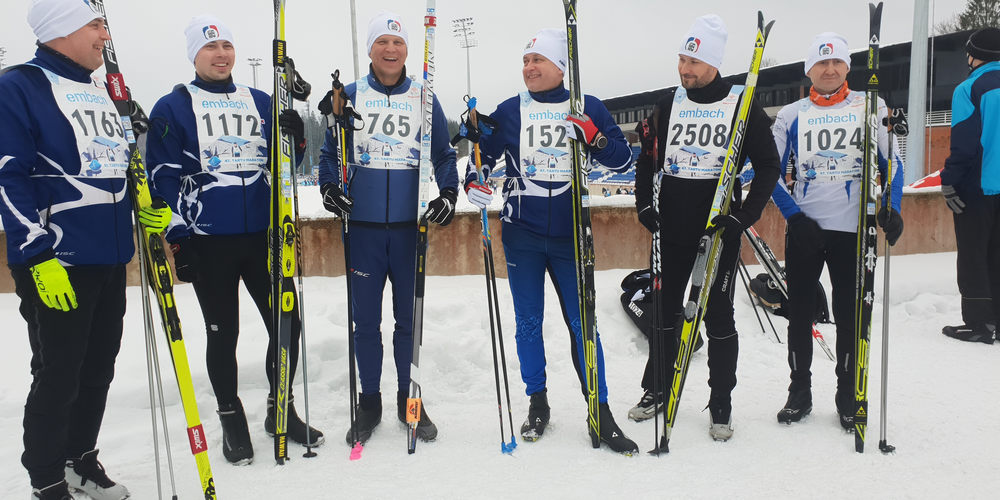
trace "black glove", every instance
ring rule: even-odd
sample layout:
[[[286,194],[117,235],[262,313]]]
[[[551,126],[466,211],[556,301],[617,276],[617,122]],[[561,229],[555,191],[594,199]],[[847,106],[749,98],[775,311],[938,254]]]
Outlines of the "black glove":
[[[657,153],[657,136],[653,115],[637,123],[635,131],[639,136],[641,147],[641,154],[654,157]]]
[[[446,226],[452,222],[455,212],[455,205],[457,201],[457,191],[450,188],[445,188],[440,191],[440,196],[430,202],[425,215],[429,222],[433,222],[442,226]]]
[[[890,109],[890,114],[885,118],[883,120],[883,125],[891,128],[894,134],[899,137],[906,137],[908,134],[908,124],[902,108]]]
[[[333,182],[326,182],[321,187],[321,193],[323,197],[324,208],[329,211],[343,218],[351,213],[354,203],[353,198],[345,194],[337,184]]]
[[[293,142],[296,146],[296,152],[300,153],[305,150],[304,127],[304,123],[297,111],[290,109],[285,109],[279,116],[278,120],[281,131],[293,137]]]
[[[195,282],[201,280],[200,265],[200,260],[191,243],[191,237],[186,237],[171,243],[170,248],[173,254],[177,280],[187,282]]]
[[[654,233],[659,230],[660,225],[663,223],[663,219],[649,203],[638,209],[638,220],[650,233]]]
[[[904,223],[900,213],[890,207],[882,207],[877,215],[877,221],[879,225],[883,230],[887,242],[893,247],[903,233]]]
[[[132,100],[130,89],[126,86],[126,90],[129,98],[129,116],[134,133],[138,136],[147,133],[149,129],[149,120],[146,114],[139,104],[136,101]]]
[[[813,254],[823,249],[824,245],[824,237],[823,230],[816,221],[807,216],[802,212],[798,212],[787,219],[788,229],[788,233],[800,250],[805,254]]]
[[[294,61],[289,57],[285,57],[286,65],[286,72],[292,80],[291,95],[293,99],[305,102],[311,93],[311,85],[303,79],[299,73],[295,68]]]
[[[730,243],[739,240],[743,232],[744,228],[742,223],[737,217],[732,214],[722,215],[721,213],[712,219],[713,226],[706,231],[706,235],[710,236],[720,230],[723,230],[721,238],[724,243]]]
[[[965,204],[959,197],[953,186],[945,185],[941,185],[941,191],[945,199],[948,208],[956,214],[960,214],[963,213],[963,208],[965,208]]]

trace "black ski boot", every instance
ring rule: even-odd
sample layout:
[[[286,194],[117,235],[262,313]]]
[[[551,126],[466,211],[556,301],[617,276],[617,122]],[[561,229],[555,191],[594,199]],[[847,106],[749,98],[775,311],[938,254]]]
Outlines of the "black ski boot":
[[[355,411],[355,426],[348,431],[346,438],[348,446],[354,446],[354,430],[357,429],[357,439],[363,444],[369,440],[375,428],[380,424],[382,416],[382,404],[381,393],[377,393],[373,395],[360,394],[358,400],[358,404]]]
[[[530,401],[528,415],[521,427],[521,435],[524,440],[529,441],[538,441],[542,436],[550,418],[550,408],[547,402],[547,388],[543,390],[530,395]]]
[[[944,335],[960,340],[970,342],[981,342],[987,344],[993,344],[994,340],[995,327],[985,324],[980,324],[976,325],[945,326],[942,330]]]
[[[811,412],[812,408],[811,395],[811,388],[789,391],[789,395],[784,407],[778,412],[777,417],[778,422],[788,424],[799,421]]]
[[[421,410],[420,419],[417,428],[417,437],[423,441],[431,441],[435,439],[438,433],[437,427],[429,418],[426,412],[426,406],[421,403]],[[398,418],[403,424],[407,424],[406,415],[408,393],[401,391],[397,393],[397,402]]]
[[[617,425],[607,403],[599,403],[599,410],[600,441],[604,443],[611,449],[616,452],[631,456],[638,453],[638,448],[635,442],[628,438]],[[593,430],[590,431],[591,438],[593,438]]]
[[[727,441],[733,436],[734,430],[731,413],[732,411],[730,394],[719,394],[713,393],[710,398],[707,408],[710,414],[710,435],[714,440],[723,442]]]
[[[41,489],[33,489],[31,499],[34,500],[74,500],[74,498],[69,494],[67,482],[64,480]]]
[[[836,396],[836,404],[838,411],[838,418],[841,425],[845,430],[851,433],[855,432],[854,421],[854,416],[855,412],[854,407],[855,401],[853,391],[844,389],[838,389]]]
[[[126,487],[111,480],[107,475],[103,465],[96,459],[99,451],[95,449],[84,453],[80,458],[71,458],[67,460],[65,467],[65,481],[70,489],[86,493],[94,500],[126,500],[130,498],[130,493]]]
[[[289,398],[287,410],[287,417],[286,434],[289,439],[306,447],[317,447],[323,444],[325,440],[323,433],[310,426],[308,428],[308,440],[307,437],[307,426],[297,414],[294,405],[294,396]],[[264,423],[265,432],[272,437],[274,436],[276,424],[275,420],[274,397],[267,397],[267,414]]]
[[[223,435],[223,452],[226,459],[234,465],[246,465],[252,462],[254,454],[246,417],[241,401],[237,399],[235,403],[220,405],[217,412],[221,420]]]

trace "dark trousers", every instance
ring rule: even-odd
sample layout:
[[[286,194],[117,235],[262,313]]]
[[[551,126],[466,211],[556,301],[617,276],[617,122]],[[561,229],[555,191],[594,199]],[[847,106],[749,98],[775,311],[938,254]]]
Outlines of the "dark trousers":
[[[1000,308],[1000,195],[965,199],[966,206],[961,214],[954,214],[954,222],[958,252],[957,261],[957,280],[962,299],[962,313],[964,323],[970,325],[984,324],[997,325]]]
[[[853,396],[854,387],[855,317],[855,299],[857,252],[857,233],[823,230],[824,248],[818,252],[810,254],[803,253],[796,244],[794,238],[786,238],[786,275],[789,298],[787,307],[789,324],[787,332],[788,362],[791,370],[789,391],[811,388],[811,366],[813,358],[813,345],[812,330],[817,298],[817,282],[826,263],[833,288],[832,293],[833,314],[836,325],[837,337],[836,343],[837,361],[835,371],[838,382],[838,394]]]
[[[33,378],[24,413],[24,451],[21,458],[23,466],[28,470],[32,487],[42,488],[63,480],[66,458],[76,458],[95,448],[104,414],[109,387],[114,375],[115,360],[120,348],[126,304],[124,266],[76,266],[66,268],[71,283],[77,296],[79,307],[68,312],[48,308],[42,303],[28,268],[11,268],[17,294],[21,301],[19,310],[27,323],[29,342],[32,352],[30,365]]]
[[[397,391],[408,392],[412,354],[412,333],[417,232],[416,225],[398,228],[374,228],[350,225],[350,243],[352,271],[351,282],[355,329],[354,334],[359,377],[363,395],[379,394],[382,371],[383,348],[381,327],[382,319],[382,300],[387,278],[391,283],[394,324],[392,342],[397,378]]]
[[[740,241],[738,240],[723,246],[718,269],[709,298],[703,320],[707,333],[710,376],[709,383],[713,394],[728,395],[737,384],[736,373],[739,347],[738,336],[735,325],[733,300],[736,276],[736,266],[740,252]],[[660,329],[653,328],[650,338],[650,351],[642,381],[643,390],[654,391],[654,356],[658,351],[661,357],[659,361],[662,378],[658,388],[662,391],[668,390],[678,350],[677,329],[681,327],[684,302],[687,300],[688,284],[697,254],[697,247],[676,245],[662,241],[661,246],[662,278],[660,305],[663,316]]]
[[[266,326],[270,340],[264,365],[269,383],[270,396],[274,394],[274,336],[270,303],[271,280],[268,268],[268,246],[267,231],[254,233],[231,235],[192,236],[192,247],[200,258],[202,279],[193,284],[204,317],[207,336],[206,359],[209,376],[219,405],[232,404],[238,400],[238,365],[236,353],[239,334],[239,285],[241,278]],[[289,388],[294,378],[298,359],[301,325],[297,301],[292,313],[292,339],[290,349],[290,369]]]

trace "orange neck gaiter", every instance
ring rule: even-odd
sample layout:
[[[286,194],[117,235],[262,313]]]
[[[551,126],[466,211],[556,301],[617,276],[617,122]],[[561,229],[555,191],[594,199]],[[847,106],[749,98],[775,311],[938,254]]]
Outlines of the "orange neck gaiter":
[[[810,100],[815,104],[819,106],[830,106],[844,101],[850,92],[846,80],[837,91],[828,96],[821,95],[817,93],[814,87],[810,87]]]

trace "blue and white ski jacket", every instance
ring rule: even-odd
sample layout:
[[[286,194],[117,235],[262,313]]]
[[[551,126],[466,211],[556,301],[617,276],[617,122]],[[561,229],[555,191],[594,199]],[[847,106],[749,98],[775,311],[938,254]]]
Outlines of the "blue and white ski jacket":
[[[1000,70],[1000,62],[988,62],[971,73],[969,77],[954,90],[952,102],[952,121],[951,150],[940,176],[942,185],[953,186],[960,196],[968,198],[1000,194]]]
[[[781,157],[781,175],[772,194],[773,200],[786,219],[801,211],[817,222],[822,229],[847,232],[857,232],[860,204],[860,179],[864,145],[865,93],[852,90],[844,100],[830,106],[818,106],[807,97],[786,106],[779,111],[772,129],[777,149]],[[892,149],[892,207],[899,213],[904,181],[904,166],[899,154],[898,141],[889,146],[887,128],[881,124],[878,129],[878,167],[884,179],[888,169],[888,150]],[[878,102],[878,118],[880,125],[889,112],[881,97]],[[792,190],[785,184],[789,162],[795,165]],[[799,124],[802,117],[813,124]],[[799,144],[800,136],[809,144]]]
[[[15,68],[0,77],[0,157],[0,213],[7,239],[7,255],[10,266],[31,266],[55,257],[65,265],[115,265],[128,263],[134,254],[132,209],[125,176],[90,176],[95,172],[84,168],[81,159],[93,151],[79,151],[76,131],[56,101],[53,89],[62,79],[80,83],[92,83],[91,72],[60,55],[39,47],[30,63]],[[107,117],[107,125],[120,130],[120,121],[115,117]],[[103,100],[110,96],[91,94],[90,99]],[[100,126],[102,119],[99,112],[94,121]],[[91,117],[81,116],[89,128]]]
[[[413,109],[413,95],[419,95],[421,85],[404,77],[389,89],[383,84],[371,72],[363,80],[346,85],[345,90],[354,106],[363,116],[363,129],[347,135],[348,180],[346,192],[355,200],[350,217],[351,223],[371,227],[399,227],[416,224],[417,218],[419,171],[419,151],[381,133],[392,135],[405,127],[410,140],[416,138],[418,147],[421,132],[419,107]],[[458,179],[455,150],[451,147],[447,119],[436,97],[433,106],[433,129],[431,141],[431,157],[434,168],[434,178],[440,191],[447,188],[458,192]],[[341,183],[341,174],[337,158],[337,147],[331,131],[327,130],[324,144],[321,150],[318,176],[320,185],[330,182]],[[391,153],[409,158],[405,166],[390,168],[368,158],[382,153],[368,150],[384,138],[386,148],[405,148],[409,151]],[[365,102],[358,102],[359,87],[362,94],[370,96]],[[393,116],[393,109],[400,115],[416,118],[401,121],[399,116]],[[377,109],[385,111],[377,113],[369,112]],[[409,105],[410,109],[398,109]]]
[[[237,172],[208,171],[202,167],[198,129],[190,92],[185,85],[178,85],[167,95],[159,99],[149,114],[150,126],[146,144],[147,166],[151,186],[165,199],[174,213],[165,237],[169,243],[193,235],[225,235],[251,233],[267,230],[270,223],[270,196],[269,172],[263,169]],[[260,132],[267,144],[267,169],[270,165],[271,127],[271,97],[255,88],[250,90],[260,121]],[[212,94],[236,93],[238,87],[231,81],[223,83],[207,83],[197,76],[190,84]],[[302,155],[296,155],[296,165],[301,163]]]
[[[560,116],[550,122],[559,124],[550,129],[530,129],[522,123],[522,108],[528,109],[532,102],[548,104],[568,103],[569,91],[561,85],[553,90],[538,93],[526,91],[501,103],[490,116],[500,123],[496,131],[480,140],[480,145],[484,175],[489,176],[499,158],[503,155],[506,161],[506,179],[503,189],[505,202],[500,214],[500,221],[520,226],[537,234],[553,237],[572,237],[573,231],[572,197],[569,182],[536,180],[535,171],[542,153],[550,152],[553,157],[566,153],[555,149],[560,142],[566,142],[561,123],[566,116]],[[584,111],[608,140],[606,148],[590,153],[592,158],[612,171],[623,172],[629,168],[633,160],[632,150],[620,129],[602,102],[594,96],[584,95]],[[466,183],[476,179],[475,162],[470,162],[466,175]],[[523,137],[531,139],[538,138],[538,142],[525,150],[521,142]],[[530,158],[523,157],[522,151],[530,151]],[[544,146],[536,150],[535,145]]]

